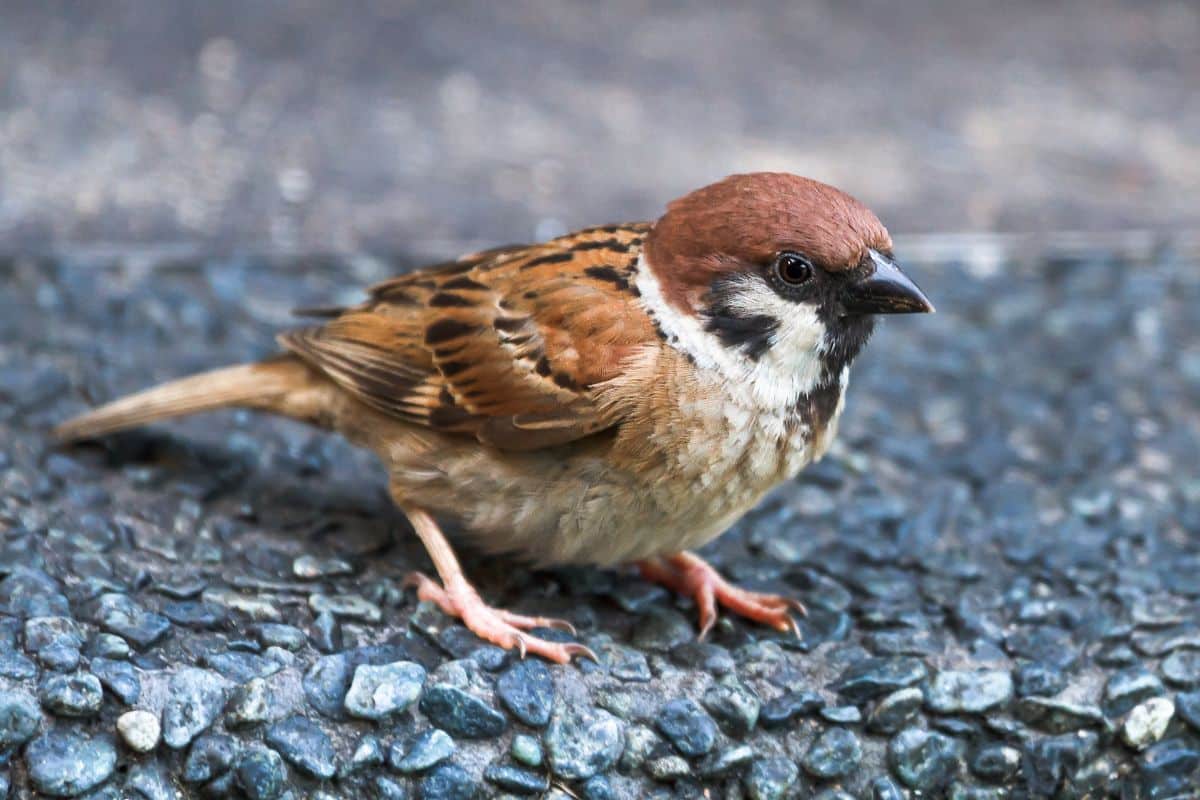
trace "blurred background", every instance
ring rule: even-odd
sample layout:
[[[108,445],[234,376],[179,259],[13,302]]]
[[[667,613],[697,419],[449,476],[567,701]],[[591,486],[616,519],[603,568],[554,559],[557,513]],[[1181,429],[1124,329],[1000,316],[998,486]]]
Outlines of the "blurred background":
[[[256,0],[0,1],[0,245],[189,242],[207,246],[329,250],[394,249],[420,252],[549,236],[583,224],[655,217],[668,199],[730,172],[773,168],[798,172],[838,184],[874,207],[894,233],[1175,230],[1200,226],[1200,3],[1081,0],[749,3],[622,0],[604,3]]]

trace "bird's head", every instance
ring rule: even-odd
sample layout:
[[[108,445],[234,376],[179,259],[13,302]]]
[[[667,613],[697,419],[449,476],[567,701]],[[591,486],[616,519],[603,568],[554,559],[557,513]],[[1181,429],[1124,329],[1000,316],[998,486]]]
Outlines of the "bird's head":
[[[742,372],[747,379],[787,384],[783,389],[805,391],[823,380],[836,379],[869,338],[877,314],[932,312],[934,306],[893,261],[891,237],[875,215],[858,201],[832,186],[786,173],[753,173],[732,176],[673,201],[648,235],[644,252],[651,296],[647,302],[677,346],[701,362],[714,362],[726,372]]]

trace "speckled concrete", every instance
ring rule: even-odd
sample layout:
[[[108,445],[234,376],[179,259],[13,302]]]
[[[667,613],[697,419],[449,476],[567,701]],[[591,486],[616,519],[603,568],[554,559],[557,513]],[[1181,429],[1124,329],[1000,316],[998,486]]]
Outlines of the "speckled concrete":
[[[940,308],[934,317],[887,320],[854,372],[842,436],[832,455],[774,496],[708,552],[740,582],[795,593],[812,610],[796,639],[723,618],[709,643],[694,642],[694,608],[626,574],[585,569],[532,573],[509,564],[466,560],[489,599],[570,619],[603,662],[561,667],[513,660],[401,590],[403,573],[427,561],[387,499],[380,468],[338,440],[285,421],[227,411],[61,451],[46,439],[47,426],[85,405],[186,371],[265,355],[290,306],[333,299],[402,265],[376,259],[218,258],[140,253],[11,257],[0,268],[0,701],[0,788],[103,797],[477,797],[539,795],[557,798],[796,797],[1183,797],[1200,777],[1200,413],[1200,248],[1166,238],[1030,255],[993,240],[902,240],[899,253]]]

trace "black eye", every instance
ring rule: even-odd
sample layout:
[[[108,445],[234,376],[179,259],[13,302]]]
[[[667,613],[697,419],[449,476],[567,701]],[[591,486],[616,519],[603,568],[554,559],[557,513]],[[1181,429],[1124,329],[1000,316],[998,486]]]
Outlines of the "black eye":
[[[813,276],[813,265],[803,256],[794,252],[782,252],[775,260],[773,269],[777,277],[785,284],[789,286],[798,286],[808,281]]]

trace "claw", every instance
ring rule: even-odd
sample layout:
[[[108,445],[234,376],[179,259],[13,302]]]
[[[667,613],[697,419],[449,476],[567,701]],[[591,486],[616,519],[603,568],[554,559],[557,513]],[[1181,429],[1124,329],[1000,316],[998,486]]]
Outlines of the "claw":
[[[580,644],[552,642],[529,634],[528,629],[543,627],[569,630],[574,634],[574,627],[564,620],[522,615],[488,606],[471,586],[464,581],[452,584],[450,588],[445,588],[421,573],[411,573],[405,580],[405,586],[417,588],[419,598],[435,603],[448,615],[460,620],[466,627],[483,640],[504,648],[515,650],[522,660],[532,653],[558,663],[569,663],[574,655],[583,655],[599,661],[591,650]]]
[[[699,639],[704,640],[710,633],[716,620],[716,609],[719,605],[739,615],[782,631],[791,631],[799,636],[802,632],[788,610],[803,616],[808,613],[803,604],[793,598],[750,591],[731,584],[710,565],[691,552],[682,552],[674,555],[641,562],[640,566],[644,577],[690,597],[695,601],[699,615]]]

